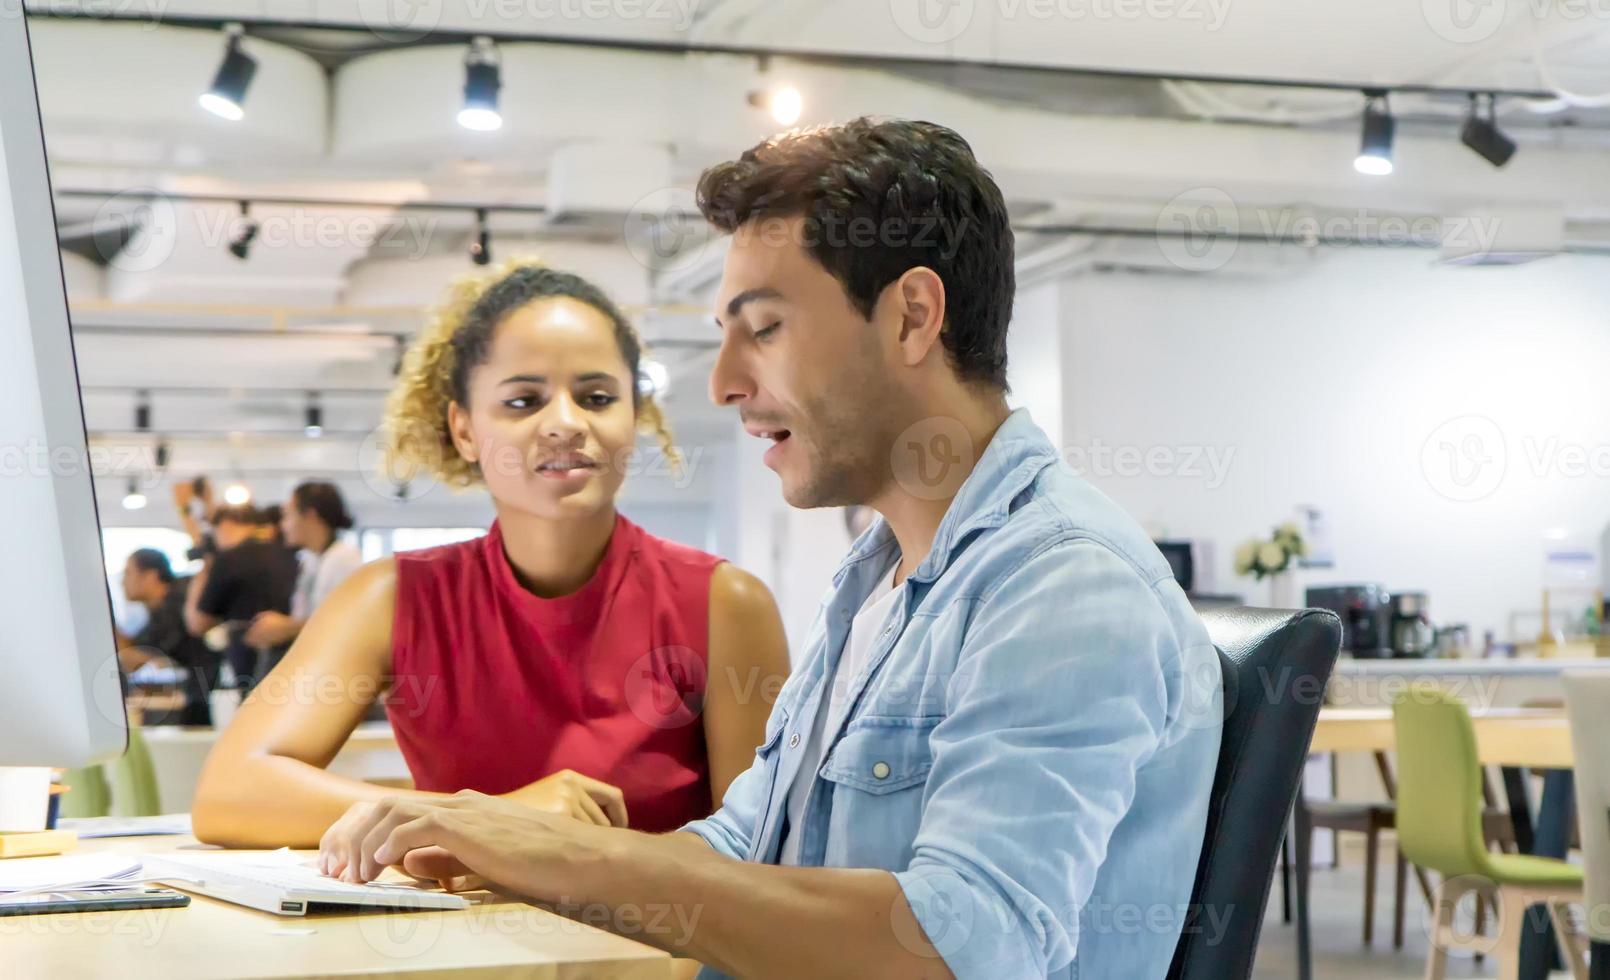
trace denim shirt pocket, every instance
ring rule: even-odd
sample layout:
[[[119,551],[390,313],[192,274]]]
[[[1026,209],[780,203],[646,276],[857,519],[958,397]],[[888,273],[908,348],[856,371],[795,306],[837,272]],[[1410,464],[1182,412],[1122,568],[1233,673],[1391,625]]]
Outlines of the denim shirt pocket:
[[[908,718],[862,718],[852,723],[833,749],[821,771],[821,778],[877,796],[893,793],[924,783],[933,765],[929,737],[940,716]]]
[[[907,718],[885,717],[856,719],[834,746],[820,772],[824,785],[832,787],[830,810],[826,817],[825,835],[820,841],[822,863],[831,866],[900,870],[909,864],[922,815],[923,796],[934,761],[929,737],[941,718],[919,716]]]

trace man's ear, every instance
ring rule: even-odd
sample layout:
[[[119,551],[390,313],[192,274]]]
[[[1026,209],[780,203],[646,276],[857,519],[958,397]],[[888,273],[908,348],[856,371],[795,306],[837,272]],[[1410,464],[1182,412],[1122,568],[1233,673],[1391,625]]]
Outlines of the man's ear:
[[[469,413],[455,401],[449,401],[447,416],[449,431],[455,447],[459,453],[468,463],[478,463],[478,454],[470,422]]]
[[[946,301],[944,283],[937,273],[926,267],[917,267],[909,270],[891,286],[887,294],[900,318],[900,326],[898,339],[903,361],[907,366],[916,366],[936,351],[942,351],[941,335],[946,317]]]

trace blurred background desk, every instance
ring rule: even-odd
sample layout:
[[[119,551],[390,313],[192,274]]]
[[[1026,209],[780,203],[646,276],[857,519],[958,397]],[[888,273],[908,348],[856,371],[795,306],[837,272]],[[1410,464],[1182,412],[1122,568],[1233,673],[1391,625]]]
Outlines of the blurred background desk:
[[[162,810],[168,813],[189,812],[206,756],[218,738],[215,729],[166,726],[147,726],[142,729],[156,774]],[[390,724],[379,722],[359,725],[330,766],[330,770],[346,776],[389,785],[407,785],[409,773],[396,744]]]

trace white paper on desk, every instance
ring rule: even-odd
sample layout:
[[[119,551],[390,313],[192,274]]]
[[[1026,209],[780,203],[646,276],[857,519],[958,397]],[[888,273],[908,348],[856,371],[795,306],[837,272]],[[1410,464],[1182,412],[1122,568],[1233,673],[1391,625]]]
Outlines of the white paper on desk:
[[[188,835],[192,833],[191,817],[187,813],[155,816],[125,817],[65,818],[58,820],[57,828],[75,831],[80,839],[133,836]]]
[[[126,886],[142,874],[142,860],[138,857],[114,854],[86,854],[9,860],[0,862],[0,897],[7,893],[38,890],[46,888],[57,891],[92,890]]]

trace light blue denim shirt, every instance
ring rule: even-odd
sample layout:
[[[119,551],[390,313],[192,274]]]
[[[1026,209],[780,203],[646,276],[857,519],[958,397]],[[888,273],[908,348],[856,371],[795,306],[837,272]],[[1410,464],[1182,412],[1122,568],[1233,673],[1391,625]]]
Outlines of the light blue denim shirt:
[[[847,717],[830,728],[799,832],[802,865],[883,869],[893,872],[928,939],[958,978],[1162,978],[1168,968],[1192,891],[1220,738],[1222,685],[1216,652],[1161,555],[1132,518],[1061,463],[1055,448],[1024,411],[1017,411],[999,429],[951,506],[863,671],[850,679]],[[733,782],[718,813],[685,827],[728,857],[776,864],[788,799],[817,710],[822,709],[854,615],[898,550],[893,534],[880,520],[851,547],[816,618],[799,668],[780,693],[753,766]]]

